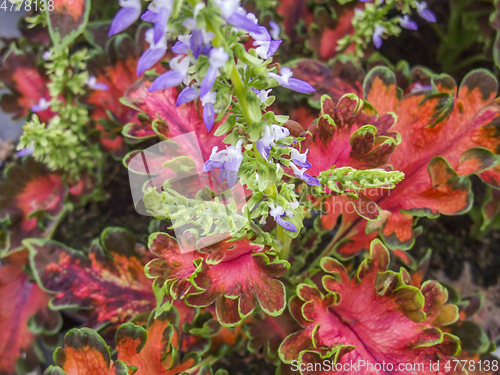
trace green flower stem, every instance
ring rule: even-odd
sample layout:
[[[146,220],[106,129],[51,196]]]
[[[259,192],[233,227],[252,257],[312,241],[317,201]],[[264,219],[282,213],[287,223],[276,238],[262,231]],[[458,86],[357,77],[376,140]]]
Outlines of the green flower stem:
[[[247,99],[247,91],[236,65],[236,64],[233,58],[230,62],[231,66],[231,74],[230,72],[231,81],[234,87],[234,92],[242,111],[248,125],[251,125],[259,120],[253,118],[252,114],[261,112],[258,102],[254,101],[249,102]],[[277,228],[277,244],[281,259],[286,260],[288,259],[291,242],[291,240],[286,234],[284,228],[278,225]],[[209,30],[215,34],[213,45],[216,47],[224,47],[227,52],[229,49],[224,37],[221,32],[220,27],[214,23],[213,19],[207,19],[207,25]],[[265,192],[270,198],[277,199],[278,193],[276,184],[272,184]],[[254,143],[254,150],[256,158],[267,166],[267,162],[256,148]],[[256,108],[251,108],[252,105]]]
[[[251,111],[247,98],[246,93],[246,89],[242,79],[239,73],[234,59],[230,59],[231,69],[231,74],[230,72],[231,81],[234,87],[234,93],[237,98],[241,108],[246,121],[249,126],[258,120],[252,117],[252,113],[260,113],[260,108],[257,109],[257,111]],[[213,45],[216,47],[224,47],[225,51],[229,51],[229,47],[228,47],[224,37],[221,32],[220,28],[215,24],[212,19],[207,19],[208,29],[216,35],[213,41]],[[251,104],[258,106],[257,102]]]

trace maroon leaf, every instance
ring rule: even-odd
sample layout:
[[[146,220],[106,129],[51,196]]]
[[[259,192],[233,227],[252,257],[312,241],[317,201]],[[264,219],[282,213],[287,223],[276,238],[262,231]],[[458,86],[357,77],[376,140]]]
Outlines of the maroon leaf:
[[[101,236],[101,245],[95,241],[88,256],[81,251],[68,248],[64,245],[54,241],[29,239],[25,242],[29,248],[31,266],[35,272],[35,276],[40,285],[49,291],[57,293],[51,303],[57,309],[76,307],[83,313],[85,309],[92,309],[84,314],[89,317],[86,324],[92,327],[96,327],[106,323],[118,324],[142,313],[151,311],[154,307],[154,296],[151,290],[151,281],[146,278],[143,269],[150,257],[143,245],[135,243],[135,237],[128,231],[118,228],[107,228]]]

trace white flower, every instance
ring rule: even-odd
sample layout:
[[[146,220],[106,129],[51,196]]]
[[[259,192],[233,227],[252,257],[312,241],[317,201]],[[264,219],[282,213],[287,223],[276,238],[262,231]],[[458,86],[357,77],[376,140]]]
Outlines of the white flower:
[[[285,127],[276,125],[272,125],[271,128],[272,133],[274,137],[274,140],[275,142],[284,138],[290,135],[290,130]]]
[[[216,93],[214,92],[210,92],[208,93],[202,97],[200,99],[202,103],[202,106],[204,106],[209,103],[214,104],[215,104],[216,100]]]
[[[260,103],[265,103],[268,98],[269,94],[272,90],[273,89],[269,89],[267,90],[261,90],[258,95],[259,95],[260,99]]]
[[[212,67],[218,69],[223,67],[227,61],[228,59],[228,55],[222,47],[218,47],[220,48],[213,48],[210,52],[209,62],[211,66]]]

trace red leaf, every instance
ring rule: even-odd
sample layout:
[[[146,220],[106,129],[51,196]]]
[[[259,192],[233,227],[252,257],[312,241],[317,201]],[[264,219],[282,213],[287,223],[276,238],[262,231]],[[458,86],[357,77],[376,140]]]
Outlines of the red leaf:
[[[208,159],[214,146],[223,147],[222,137],[215,137],[214,134],[218,126],[214,126],[209,134],[206,128],[203,119],[202,112],[202,108],[198,100],[194,102],[189,103],[176,107],[176,102],[178,94],[178,88],[173,88],[161,91],[149,92],[148,89],[152,83],[147,80],[143,79],[131,87],[127,93],[125,99],[129,105],[138,109],[149,119],[141,125],[135,124],[127,126],[124,130],[124,134],[127,136],[141,139],[159,135],[167,138],[171,138],[195,131],[204,159]]]
[[[60,328],[60,315],[48,309],[49,296],[34,283],[30,282],[29,277],[22,269],[27,257],[26,252],[19,252],[3,260],[3,265],[0,266],[0,308],[0,374],[15,374],[15,361],[24,354],[31,350],[36,336],[28,327],[28,323],[31,319],[37,326],[38,332],[49,333],[56,331]]]
[[[137,367],[136,375],[167,375],[181,373],[191,368],[197,364],[198,360],[197,355],[187,355],[180,364],[177,351],[180,346],[179,334],[176,326],[178,323],[178,317],[172,317],[173,312],[168,314],[164,313],[157,318],[150,320],[147,330],[131,323],[127,323],[123,325],[118,329],[116,337],[118,355],[118,359],[124,362],[129,366]]]
[[[391,190],[377,189],[366,193],[386,214],[378,223],[370,225],[381,229],[381,234],[388,246],[393,249],[407,249],[412,246],[414,239],[412,227],[413,216],[435,217],[441,214],[454,215],[466,212],[472,204],[472,193],[468,176],[475,173],[481,176],[487,172],[491,178],[489,182],[494,184],[496,179],[500,181],[499,170],[495,167],[500,140],[495,129],[500,122],[500,107],[493,101],[497,88],[496,80],[486,71],[475,71],[466,76],[459,89],[452,85],[452,79],[440,76],[434,78],[437,82],[446,83],[436,85],[443,88],[443,92],[435,94],[423,92],[414,93],[399,99],[394,76],[387,68],[377,67],[368,74],[364,84],[366,98],[379,112],[394,111],[398,121],[388,130],[400,133],[402,142],[390,156],[388,162],[394,169],[404,172],[406,178]],[[337,236],[332,245],[341,256],[346,257],[353,255],[353,250],[366,248],[366,242],[348,250],[342,243],[351,238],[351,234],[364,232],[367,224],[359,217],[344,218],[343,225],[347,230]]]
[[[77,307],[83,311],[91,309],[84,314],[89,317],[86,324],[92,327],[96,327],[106,323],[118,324],[142,313],[151,311],[154,307],[154,296],[151,290],[151,281],[146,278],[143,269],[150,257],[143,246],[135,243],[135,237],[128,231],[118,228],[108,228],[103,233],[101,237],[102,246],[95,242],[88,257],[81,251],[68,248],[58,242],[43,240],[27,240],[26,243],[30,250],[30,257],[31,265],[36,274],[37,281],[46,289],[56,293],[52,301],[52,305],[59,308]]]
[[[409,371],[404,373],[433,374],[452,373],[444,369],[446,360],[459,351],[458,339],[439,330],[437,324],[450,324],[458,318],[458,309],[451,305],[446,305],[447,293],[438,283],[424,285],[422,291],[405,283],[405,278],[402,274],[386,271],[389,261],[389,253],[380,241],[376,240],[371,244],[370,258],[365,260],[354,275],[350,277],[342,264],[331,258],[323,258],[321,266],[325,274],[315,285],[300,284],[297,289],[297,296],[290,301],[290,309],[292,314],[304,329],[291,335],[280,345],[280,358],[287,363],[298,360],[306,370],[308,366],[326,359],[343,364],[366,362],[378,367],[374,370],[366,368],[350,369],[349,374],[383,374],[394,371],[388,369],[390,363],[395,370],[402,363],[415,363],[424,365],[424,369],[414,372]],[[442,372],[434,371],[429,368],[430,363],[436,363]],[[342,373],[317,371],[313,373]],[[385,370],[380,369],[385,361]]]
[[[231,242],[220,242],[203,249],[201,253],[197,251],[181,254],[176,240],[164,233],[156,233],[151,235],[149,245],[152,252],[162,258],[151,261],[146,267],[146,271],[149,276],[156,279],[154,285],[160,294],[166,294],[166,304],[173,299],[186,297],[186,301],[189,305],[203,307],[208,306],[215,302],[216,313],[221,325],[233,326],[238,324],[247,316],[254,311],[257,300],[265,312],[274,316],[281,314],[285,306],[285,292],[283,284],[277,278],[284,274],[289,266],[287,262],[277,260],[273,253],[267,253],[262,246],[252,244],[247,240],[242,240]],[[196,290],[191,286],[190,279],[195,284]]]
[[[195,367],[201,359],[194,352],[184,356],[181,362],[179,358],[180,343],[178,326],[179,322],[177,314],[174,310],[168,313],[164,313],[156,319],[150,319],[147,329],[132,323],[122,324],[116,334],[116,341],[118,356],[118,360],[113,363],[110,357],[110,349],[97,333],[87,328],[73,329],[65,335],[65,347],[57,350],[54,356],[54,363],[61,368],[49,368],[43,375],[57,375],[61,374],[74,375],[128,375],[132,373],[139,375],[172,375],[188,371],[193,374],[198,374],[199,369]]]
[[[87,23],[90,11],[90,1],[86,0],[57,0],[50,4],[48,2],[46,8],[47,21],[51,38],[58,48],[62,48],[68,45],[76,39],[82,32]],[[48,6],[52,5],[52,9]]]
[[[7,222],[6,228],[0,231],[0,239],[1,249],[8,254],[21,248],[21,241],[26,238],[37,238],[51,232],[63,210],[63,203],[67,193],[67,188],[62,184],[60,175],[51,172],[43,165],[30,158],[22,165],[12,166],[5,171],[5,181],[0,182],[0,219]]]
[[[337,61],[333,64],[331,68],[314,60],[308,59],[300,61],[293,65],[293,73],[295,78],[307,81],[316,89],[312,96],[311,100],[318,103],[323,95],[329,95],[335,103],[342,96],[347,93],[353,93],[361,98],[363,91],[362,83],[365,75],[356,65],[349,61],[345,62]]]
[[[31,52],[25,52],[13,49],[0,66],[0,80],[11,92],[11,94],[5,94],[0,97],[0,108],[5,112],[14,114],[14,119],[19,119],[27,116],[30,110],[34,105],[39,103],[42,98],[49,100],[50,96],[47,87],[48,79],[39,69],[36,64],[37,56]],[[41,122],[47,122],[53,117],[55,113],[48,109],[44,111],[36,112]]]
[[[64,342],[64,348],[59,348],[54,354],[54,360],[56,367],[50,367],[43,373],[45,375],[129,375],[128,367],[121,361],[112,362],[110,354],[110,349],[102,338],[95,332],[88,328],[74,328],[65,335]]]
[[[317,123],[309,128],[304,135],[306,139],[303,143],[303,148],[309,149],[308,159],[312,166],[307,172],[313,176],[334,166],[338,167],[347,166],[359,169],[374,168],[385,164],[396,147],[397,141],[397,136],[385,131],[394,123],[395,119],[390,115],[379,117],[368,115],[363,111],[363,101],[353,94],[344,95],[336,104],[327,96],[322,98],[322,108],[321,115]]]

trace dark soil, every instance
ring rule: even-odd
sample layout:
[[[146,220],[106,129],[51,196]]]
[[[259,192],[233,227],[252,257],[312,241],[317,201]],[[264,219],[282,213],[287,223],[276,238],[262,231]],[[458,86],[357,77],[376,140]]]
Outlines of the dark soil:
[[[148,233],[148,225],[154,218],[140,215],[135,211],[129,184],[128,172],[122,163],[109,158],[106,163],[104,169],[102,187],[104,194],[104,200],[98,202],[92,201],[83,206],[77,207],[67,215],[55,233],[53,239],[62,242],[71,247],[81,249],[88,247],[93,239],[99,237],[101,232],[107,227],[117,226],[125,228],[134,233],[141,242],[145,241],[145,237]]]

